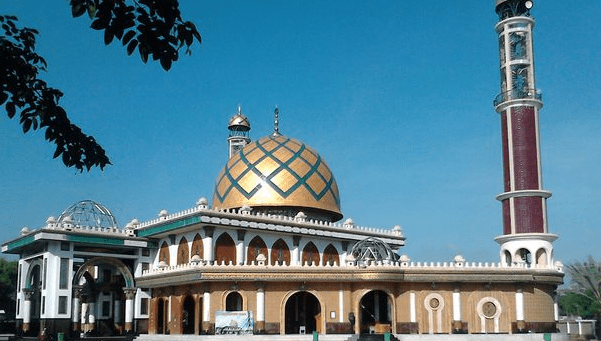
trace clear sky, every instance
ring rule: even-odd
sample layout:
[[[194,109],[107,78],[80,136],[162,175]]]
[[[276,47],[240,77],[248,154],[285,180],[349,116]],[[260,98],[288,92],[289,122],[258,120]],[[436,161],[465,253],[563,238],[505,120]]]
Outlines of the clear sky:
[[[17,119],[9,120],[3,110],[0,116],[0,243],[18,237],[22,227],[39,228],[51,214],[56,217],[71,204],[89,198],[110,208],[122,227],[133,219],[154,219],[162,208],[172,213],[192,207],[201,196],[211,199],[215,180],[227,157],[227,122],[239,105],[252,122],[251,138],[256,139],[273,132],[273,108],[280,108],[280,132],[301,140],[320,152],[335,174],[340,190],[343,213],[358,225],[385,228],[401,225],[408,240],[402,251],[415,261],[449,261],[460,252],[469,261],[499,261],[499,248],[492,238],[502,234],[501,206],[493,197],[502,191],[500,120],[491,103],[500,90],[494,0],[446,1],[180,1],[184,18],[196,23],[204,42],[195,46],[192,56],[182,56],[169,72],[163,71],[158,63],[142,64],[138,54],[128,57],[124,48],[115,43],[105,48],[101,32],[90,30],[88,17],[72,18],[67,1],[19,0],[0,3],[0,13],[17,15],[24,25],[39,29],[38,51],[48,62],[48,72],[41,77],[66,94],[61,102],[74,122],[103,145],[114,164],[102,172],[96,169],[82,174],[51,158],[55,147],[44,140],[42,132],[23,134]],[[534,34],[537,87],[543,91],[544,107],[541,112],[542,156],[544,188],[554,193],[548,201],[549,230],[561,237],[555,243],[555,258],[567,263],[592,255],[600,259],[601,215],[601,31],[598,26],[601,15],[601,0],[578,1],[538,0],[532,12],[537,21]]]

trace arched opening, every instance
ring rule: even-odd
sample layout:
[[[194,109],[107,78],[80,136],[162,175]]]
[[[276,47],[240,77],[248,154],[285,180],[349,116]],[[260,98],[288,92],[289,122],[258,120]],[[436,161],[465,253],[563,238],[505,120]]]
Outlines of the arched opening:
[[[512,261],[511,253],[507,250],[504,251],[505,260],[505,264],[511,267]]]
[[[41,261],[31,266],[27,279],[24,291],[28,291],[24,296],[29,296],[30,302],[30,325],[29,323],[27,334],[36,336],[39,334],[40,330],[41,298],[42,280],[42,270]]]
[[[285,334],[298,334],[302,331],[308,334],[312,333],[314,331],[321,333],[322,316],[320,303],[317,298],[312,294],[306,291],[302,291],[294,294],[287,300],[285,308]]]
[[[247,255],[247,264],[252,264],[250,263],[254,261],[256,265],[256,258],[261,254],[265,255],[264,256],[266,260],[267,258],[267,249],[266,245],[261,237],[257,236],[251,240],[251,241],[248,246]]]
[[[302,265],[308,264],[309,265],[318,265],[320,260],[320,256],[316,246],[312,243],[314,242],[309,242],[304,248],[302,254]]]
[[[323,256],[323,265],[340,265],[340,258],[338,253],[335,247],[331,244],[330,244],[325,248]]]
[[[236,292],[232,292],[227,295],[226,300],[226,311],[242,311],[243,303],[243,299],[240,293]]]
[[[547,253],[545,249],[541,248],[536,253],[536,263],[538,267],[546,267],[547,265]]]
[[[182,237],[180,241],[178,246],[177,257],[177,264],[185,264],[189,263],[189,256],[188,243],[186,238]]]
[[[169,247],[167,243],[165,242],[164,241],[161,245],[159,253],[159,262],[163,262],[167,265],[171,265],[170,264]]]
[[[191,253],[191,257],[197,256],[201,259],[205,258],[204,257],[204,250],[203,243],[202,239],[199,234],[196,234],[192,243]]]
[[[285,264],[290,265],[290,252],[288,247],[286,243],[282,239],[278,239],[273,245],[271,250],[270,259],[271,257],[270,265],[281,265]]]
[[[391,331],[392,311],[392,303],[390,298],[387,293],[381,290],[373,290],[364,295],[360,302],[360,329],[361,333],[382,333]]]
[[[236,248],[233,240],[228,233],[222,233],[219,237],[216,242],[215,249],[215,261],[219,264],[223,263],[228,264],[232,261],[233,265],[236,261]]]
[[[531,254],[529,250],[524,248],[517,250],[517,256],[516,254],[517,261],[527,266],[531,266],[532,262]]]
[[[182,307],[182,316],[181,320],[182,324],[182,334],[195,334],[195,305],[194,298],[189,295],[185,297]]]

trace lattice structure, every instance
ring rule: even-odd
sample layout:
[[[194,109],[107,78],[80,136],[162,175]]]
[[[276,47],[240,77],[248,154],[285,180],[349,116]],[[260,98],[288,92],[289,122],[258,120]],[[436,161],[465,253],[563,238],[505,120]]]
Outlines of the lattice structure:
[[[78,227],[106,228],[113,229],[118,228],[117,220],[105,206],[91,200],[83,200],[71,206],[61,213],[58,219],[58,224],[62,224],[70,219],[70,222],[73,226]]]

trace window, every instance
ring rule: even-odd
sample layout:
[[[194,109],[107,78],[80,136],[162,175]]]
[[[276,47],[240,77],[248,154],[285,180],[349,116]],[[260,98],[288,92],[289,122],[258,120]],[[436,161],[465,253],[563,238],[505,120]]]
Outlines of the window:
[[[42,296],[41,311],[42,314],[45,314],[45,296]]]
[[[60,265],[60,274],[59,285],[59,289],[68,289],[69,269],[69,261],[71,261],[67,258],[61,258]]]
[[[58,313],[59,314],[67,314],[67,296],[59,296]]]
[[[105,317],[110,316],[110,301],[103,301],[102,304],[102,316]]]
[[[140,305],[141,303],[140,310],[140,314],[143,315],[147,315],[148,313],[148,298],[141,298]]]
[[[70,243],[68,242],[63,242],[65,241],[61,242],[61,250],[64,251],[70,251]]]
[[[144,248],[143,250],[142,248],[142,256],[146,257],[150,256],[150,250],[148,248]]]

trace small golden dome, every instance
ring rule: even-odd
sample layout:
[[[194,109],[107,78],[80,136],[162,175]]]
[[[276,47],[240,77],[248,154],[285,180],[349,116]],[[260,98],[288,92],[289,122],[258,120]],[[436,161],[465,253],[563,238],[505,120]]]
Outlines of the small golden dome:
[[[231,117],[228,123],[228,129],[232,130],[241,131],[247,131],[251,129],[250,121],[249,120],[246,116],[242,114],[241,109],[239,106],[238,111],[235,115]]]
[[[334,176],[325,162],[317,152],[300,141],[280,135],[271,135],[250,143],[230,158],[218,177],[213,198],[213,207],[225,209],[238,209],[245,205],[252,207],[254,211],[279,212],[293,216],[299,212],[303,212],[312,217],[336,221],[342,218],[338,188]]]

